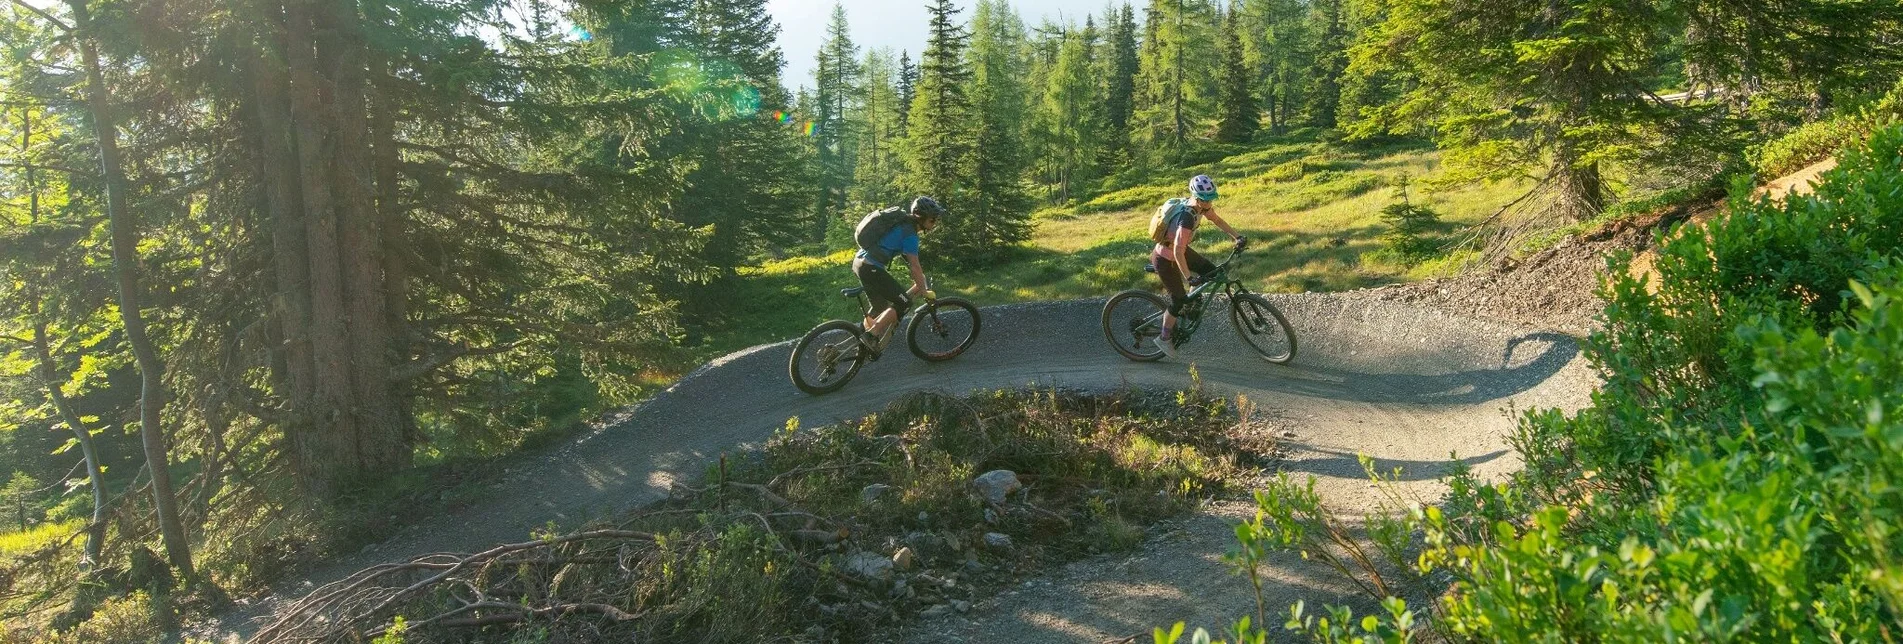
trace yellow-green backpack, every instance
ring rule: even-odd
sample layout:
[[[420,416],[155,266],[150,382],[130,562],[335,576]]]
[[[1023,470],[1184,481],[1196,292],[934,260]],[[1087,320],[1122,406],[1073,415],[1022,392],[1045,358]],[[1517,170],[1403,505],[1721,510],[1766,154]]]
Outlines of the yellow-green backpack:
[[[1180,209],[1188,207],[1188,201],[1181,198],[1171,198],[1158,208],[1149,223],[1149,235],[1153,242],[1161,244],[1168,244],[1171,240],[1167,239],[1168,233],[1168,222]]]

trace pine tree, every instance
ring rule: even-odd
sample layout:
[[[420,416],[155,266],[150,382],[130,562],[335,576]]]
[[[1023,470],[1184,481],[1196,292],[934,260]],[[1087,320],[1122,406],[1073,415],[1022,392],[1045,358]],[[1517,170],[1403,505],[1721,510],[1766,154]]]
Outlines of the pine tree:
[[[1312,55],[1306,17],[1301,0],[1243,0],[1240,10],[1239,34],[1244,54],[1244,65],[1253,74],[1255,89],[1259,102],[1266,110],[1271,128],[1278,130],[1290,124],[1296,117],[1296,107],[1304,102],[1303,94],[1307,72],[1312,66]]]
[[[979,0],[973,19],[969,53],[972,70],[971,99],[975,129],[971,192],[962,202],[959,224],[948,229],[945,241],[959,260],[992,259],[1028,236],[1031,199],[1025,184],[1028,163],[1024,142],[1028,114],[1026,35],[1024,25],[1005,0]]]
[[[1224,142],[1244,142],[1253,137],[1260,124],[1260,115],[1253,93],[1252,76],[1244,64],[1241,44],[1238,35],[1240,22],[1237,10],[1233,7],[1226,17],[1222,37],[1222,77],[1223,89],[1217,139]]]
[[[1615,8],[1588,0],[1557,0],[1539,5],[1507,5],[1477,0],[1396,0],[1381,32],[1386,40],[1379,45],[1401,53],[1406,66],[1419,76],[1420,84],[1402,98],[1397,111],[1412,115],[1419,125],[1435,127],[1453,176],[1479,178],[1518,176],[1544,165],[1546,177],[1539,183],[1554,195],[1552,212],[1563,219],[1578,220],[1597,214],[1607,201],[1605,164],[1635,150],[1654,109],[1633,71],[1650,65],[1660,46],[1662,16],[1655,6],[1637,4]]]
[[[896,85],[899,99],[898,110],[898,117],[901,130],[907,127],[911,106],[915,96],[919,75],[919,68],[911,61],[907,52],[901,50],[897,71]]]
[[[1096,65],[1095,73],[1101,80],[1100,93],[1104,107],[1104,125],[1107,130],[1102,148],[1106,167],[1120,166],[1128,161],[1131,138],[1131,124],[1135,103],[1135,83],[1139,65],[1138,60],[1137,26],[1133,7],[1125,2],[1120,9],[1114,6],[1107,7],[1105,13],[1106,35],[1093,55]]]
[[[853,182],[853,167],[858,157],[854,150],[856,121],[849,113],[849,105],[860,94],[858,49],[851,40],[844,6],[836,3],[817,60],[815,72],[816,111],[814,115],[813,144],[817,152],[818,180],[815,216],[822,224],[846,214],[846,200]]]
[[[1181,153],[1214,115],[1219,92],[1218,73],[1220,58],[1216,44],[1216,10],[1209,0],[1152,0],[1150,30],[1155,36],[1143,46],[1145,54],[1140,63],[1139,81],[1145,101],[1137,110],[1137,119],[1141,124],[1137,135],[1155,150],[1173,154]]]
[[[766,9],[766,0],[695,0],[687,17],[694,49],[700,52],[702,75],[718,83],[719,97],[710,118],[694,119],[686,129],[686,144],[700,161],[688,179],[684,202],[694,205],[678,211],[684,222],[694,226],[711,225],[713,234],[705,256],[727,276],[747,257],[763,249],[816,239],[818,226],[806,227],[798,217],[759,217],[759,212],[799,212],[800,195],[799,141],[770,115],[789,106],[779,78],[785,61],[775,43],[779,29]],[[690,288],[681,293],[697,310],[718,309],[710,289]]]
[[[1085,32],[1062,37],[1060,51],[1045,81],[1037,124],[1046,142],[1043,163],[1045,177],[1056,185],[1055,200],[1061,203],[1074,199],[1086,183],[1094,179],[1104,137],[1104,119],[1098,79],[1093,71],[1091,55],[1094,30],[1087,25]]]
[[[1309,125],[1332,129],[1338,125],[1338,108],[1341,98],[1341,80],[1347,65],[1349,41],[1345,0],[1310,0],[1309,33],[1313,34],[1313,63],[1306,84],[1306,114]]]
[[[893,180],[903,168],[898,152],[905,133],[898,117],[904,113],[899,107],[900,97],[897,86],[898,66],[889,49],[874,49],[867,52],[861,65],[860,99],[856,111],[858,143],[856,149],[854,177],[848,213],[862,213],[898,204],[904,197]]]
[[[909,111],[904,149],[905,171],[901,185],[908,192],[933,196],[952,211],[953,216],[939,236],[972,224],[962,210],[972,182],[973,116],[967,91],[973,74],[964,57],[970,35],[954,20],[959,10],[951,0],[935,0],[928,8],[930,15],[928,43],[919,65],[919,77]]]

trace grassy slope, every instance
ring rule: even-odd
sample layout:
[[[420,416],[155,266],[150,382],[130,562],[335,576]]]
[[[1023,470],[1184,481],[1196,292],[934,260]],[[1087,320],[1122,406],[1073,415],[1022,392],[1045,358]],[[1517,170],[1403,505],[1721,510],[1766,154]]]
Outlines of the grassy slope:
[[[956,293],[983,304],[1106,296],[1127,288],[1157,288],[1154,278],[1143,271],[1150,245],[1143,234],[1150,214],[1163,199],[1179,195],[1189,175],[1209,173],[1224,187],[1218,212],[1254,241],[1251,253],[1240,264],[1239,274],[1258,290],[1273,292],[1338,291],[1415,279],[1438,270],[1433,266],[1410,268],[1379,261],[1380,208],[1395,201],[1393,186],[1412,179],[1411,199],[1439,211],[1448,227],[1477,222],[1524,189],[1514,185],[1470,186],[1428,193],[1421,185],[1438,173],[1438,152],[1416,142],[1351,147],[1302,137],[1268,138],[1252,150],[1209,163],[1155,173],[1151,180],[1077,205],[1036,212],[1033,239],[1013,259],[981,268],[943,271],[932,263],[930,238],[925,240],[925,266],[940,294]],[[856,303],[838,298],[837,290],[856,284],[847,267],[852,252],[843,250],[824,256],[794,257],[742,269],[727,323],[703,338],[704,353],[713,354],[797,336],[826,318],[856,319]],[[1220,252],[1219,233],[1204,232],[1202,248]]]

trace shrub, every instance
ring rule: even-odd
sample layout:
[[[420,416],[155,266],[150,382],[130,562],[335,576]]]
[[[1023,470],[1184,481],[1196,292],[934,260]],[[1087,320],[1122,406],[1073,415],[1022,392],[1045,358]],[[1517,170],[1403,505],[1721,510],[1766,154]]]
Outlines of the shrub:
[[[1893,371],[1903,360],[1903,199],[1903,126],[1882,130],[1825,177],[1816,194],[1779,203],[1736,199],[1729,217],[1666,239],[1659,248],[1658,283],[1650,286],[1616,269],[1603,287],[1605,328],[1587,341],[1586,354],[1605,380],[1591,407],[1572,415],[1547,410],[1524,416],[1512,441],[1527,465],[1506,484],[1491,486],[1457,475],[1443,504],[1374,518],[1368,530],[1378,544],[1398,534],[1420,534],[1417,574],[1453,581],[1438,603],[1436,627],[1451,639],[1481,641],[1890,641],[1903,617],[1903,420],[1903,382]],[[1308,499],[1282,483],[1257,498],[1264,518],[1242,540],[1309,552],[1301,536],[1327,520],[1315,517]],[[1354,631],[1339,608],[1328,622],[1292,620],[1287,627],[1317,641],[1397,641],[1414,615],[1388,598],[1389,616],[1368,617]]]
[[[1903,118],[1903,82],[1870,106],[1805,124],[1766,144],[1758,151],[1757,168],[1763,177],[1778,177],[1794,172],[1828,157],[1867,138],[1873,133]]]

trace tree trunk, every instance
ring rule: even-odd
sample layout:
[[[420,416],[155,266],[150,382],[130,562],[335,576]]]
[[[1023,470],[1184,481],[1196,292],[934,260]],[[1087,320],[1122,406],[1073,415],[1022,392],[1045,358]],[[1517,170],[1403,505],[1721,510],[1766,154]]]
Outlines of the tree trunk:
[[[338,214],[331,193],[330,160],[334,143],[326,128],[331,90],[318,72],[312,0],[291,0],[285,4],[286,54],[291,86],[291,106],[303,210],[310,298],[309,340],[312,352],[312,392],[305,414],[311,424],[294,440],[300,479],[307,490],[320,498],[333,497],[340,485],[354,474],[357,452],[356,415],[350,412],[351,389],[342,272],[338,242]]]
[[[411,252],[408,243],[407,213],[402,206],[398,175],[400,158],[395,135],[396,104],[387,92],[378,90],[378,84],[388,78],[389,64],[387,55],[372,51],[369,87],[371,94],[371,149],[374,156],[378,219],[381,223],[385,313],[390,333],[389,354],[393,364],[403,364],[415,357],[418,339],[408,325],[409,272],[407,258]],[[403,382],[391,382],[390,386],[397,426],[409,445],[416,434],[410,389]],[[387,6],[373,1],[365,7],[378,9],[370,18],[381,22],[387,19]]]
[[[178,514],[169,469],[169,453],[161,423],[165,398],[162,363],[147,333],[140,305],[138,278],[138,231],[126,204],[125,186],[110,99],[99,60],[96,43],[92,38],[85,0],[69,0],[88,83],[88,101],[98,144],[112,240],[112,252],[118,284],[120,316],[141,374],[141,437],[150,473],[159,526],[169,562],[187,578],[194,576],[191,554]]]
[[[312,303],[305,218],[299,187],[299,160],[294,149],[290,92],[284,60],[286,50],[282,5],[276,0],[257,2],[264,33],[252,66],[260,159],[265,186],[266,205],[272,218],[272,245],[277,293],[272,305],[282,336],[277,363],[280,367],[277,375],[289,411],[283,431],[300,479],[315,467],[307,461],[314,457],[296,444],[314,430],[312,411],[314,373],[313,350],[310,334]]]
[[[388,321],[386,317],[381,224],[377,213],[365,83],[366,46],[355,0],[322,0],[318,47],[319,56],[329,67],[334,92],[331,108],[335,140],[332,157],[341,266],[349,348],[350,374],[359,474],[389,473],[404,468],[412,458],[407,433],[400,425],[391,393]]]
[[[46,323],[42,317],[38,300],[36,296],[31,303],[34,320],[34,348],[40,363],[38,371],[58,414],[73,433],[82,452],[93,502],[92,517],[86,530],[85,555],[81,565],[82,570],[88,570],[99,563],[105,537],[105,512],[106,504],[104,480],[94,443],[83,421],[70,405],[61,388],[66,379],[59,376],[46,338]]]

